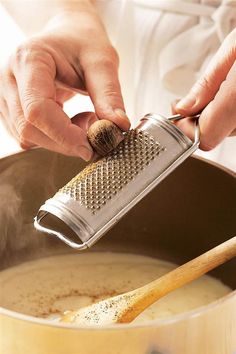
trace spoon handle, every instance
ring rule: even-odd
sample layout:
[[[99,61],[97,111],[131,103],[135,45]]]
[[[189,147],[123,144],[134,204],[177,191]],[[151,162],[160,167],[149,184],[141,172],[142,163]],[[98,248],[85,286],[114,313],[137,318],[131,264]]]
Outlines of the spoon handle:
[[[152,282],[133,291],[133,299],[132,306],[123,313],[122,318],[120,322],[130,322],[149,306],[156,301],[169,293],[194,280],[211,270],[231,259],[236,256],[236,236],[210,250],[196,258],[182,265]]]

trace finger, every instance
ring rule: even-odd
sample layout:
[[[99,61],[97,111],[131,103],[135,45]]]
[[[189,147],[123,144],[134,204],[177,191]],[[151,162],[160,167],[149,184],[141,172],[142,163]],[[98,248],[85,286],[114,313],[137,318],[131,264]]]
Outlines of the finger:
[[[4,97],[0,94],[0,110],[1,116],[5,125],[7,122],[7,118],[9,115],[8,106],[7,108],[7,103]]]
[[[0,110],[2,113],[2,118],[4,125],[9,133],[17,140],[19,140],[19,135],[16,128],[14,119],[12,118],[16,116],[12,113],[12,109],[15,105],[15,99],[13,95],[12,97],[12,92],[14,92],[15,82],[14,76],[8,72],[6,72],[4,76],[4,80],[2,80],[2,90],[0,101]]]
[[[77,154],[73,155],[73,152],[65,150],[65,149],[58,145],[52,140],[49,138],[43,133],[32,125],[27,123],[26,124],[21,133],[21,146],[23,149],[27,149],[30,147],[37,146],[66,155],[70,156],[77,156]]]
[[[79,127],[74,125],[56,102],[54,81],[55,75],[55,69],[53,60],[50,55],[32,50],[20,56],[13,66],[13,69],[17,83],[22,109],[27,122],[36,127],[52,140],[64,150],[75,156],[79,156],[86,160],[90,160],[93,154],[92,149],[87,139],[85,132]]]
[[[195,124],[194,120],[190,117],[187,117],[180,120],[174,121],[174,124],[179,128],[192,140],[194,140],[195,130]],[[175,99],[171,104],[171,106],[172,114],[176,114],[176,104],[181,100],[179,99]]]
[[[107,119],[112,121],[124,130],[128,130],[130,126],[129,120],[125,112],[124,104],[121,91],[118,75],[118,58],[116,52],[110,45],[102,49],[96,49],[96,52],[92,51],[86,52],[82,55],[81,62],[84,72],[84,76],[87,90],[95,107],[95,111],[99,119]]]
[[[14,133],[14,132],[9,121],[9,113],[7,103],[5,98],[4,95],[5,90],[4,89],[4,76],[2,72],[0,74],[1,83],[0,90],[0,116],[2,123],[3,121],[4,126],[11,135],[15,134]]]
[[[187,96],[178,102],[175,108],[177,112],[186,115],[191,115],[201,111],[208,103],[212,101],[218,91],[220,87],[222,82],[226,79],[227,74],[234,63],[236,55],[236,31],[233,31],[225,40],[212,60],[208,66],[207,70],[191,89]]]
[[[94,122],[98,120],[98,118],[94,112],[82,112],[78,114],[71,118],[71,121],[78,126],[85,132],[87,133],[87,132],[89,128]]]
[[[15,138],[19,141],[21,148],[26,149],[32,148],[37,145],[42,146],[46,148],[45,144],[51,147],[48,143],[49,138],[47,137],[36,128],[26,121],[23,113],[19,97],[15,80],[13,76],[8,75],[8,79],[5,85],[5,90],[6,100],[8,108],[8,121],[12,124],[10,124],[14,129],[14,134]],[[42,138],[35,140],[35,136]]]
[[[14,119],[14,125],[16,133],[15,135],[20,144],[21,148],[26,150],[33,147],[38,146],[45,148],[49,150],[61,153],[67,155],[71,155],[71,151],[67,151],[59,146],[52,140],[43,133],[38,129],[26,121],[22,110],[20,105],[20,101],[16,90],[8,90],[9,114],[9,119],[12,120]]]
[[[175,100],[171,102],[171,110],[172,114],[176,114],[177,113],[176,108],[177,103],[181,100],[179,99],[175,99]]]
[[[224,81],[215,97],[207,106],[203,111],[201,115],[199,120],[200,128],[200,148],[207,151],[212,149],[218,145],[225,137],[235,134],[236,122],[236,111],[235,107],[236,95],[235,79],[236,73],[236,62],[235,62],[228,74],[226,80]],[[188,136],[193,140],[193,128],[190,119],[183,119],[176,123],[179,128]]]
[[[235,106],[236,98],[236,88],[235,84],[236,70],[236,61],[231,68],[228,74],[226,79],[221,86],[214,99],[206,108],[202,113],[200,119],[201,141],[200,147],[204,150],[211,150],[216,146],[226,137],[233,133],[236,127],[236,110]]]
[[[26,121],[21,105],[18,93],[16,84],[13,80],[9,80],[6,86],[6,91],[7,100],[9,108],[9,119],[14,127],[16,132],[15,136],[19,142],[22,149],[28,149],[36,146],[40,146],[50,150],[64,154],[73,156],[73,152],[65,150],[60,146],[58,145],[52,140],[37,128],[33,126],[33,125]]]
[[[8,110],[7,103],[4,97],[0,94],[0,112],[1,112],[3,116],[7,117],[8,115]]]

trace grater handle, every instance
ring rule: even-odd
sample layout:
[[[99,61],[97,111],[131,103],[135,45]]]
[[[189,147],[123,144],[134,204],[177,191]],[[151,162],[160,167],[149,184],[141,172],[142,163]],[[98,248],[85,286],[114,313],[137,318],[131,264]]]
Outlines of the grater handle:
[[[67,236],[60,232],[55,230],[48,227],[44,227],[40,222],[41,222],[44,216],[46,216],[46,214],[41,217],[38,214],[34,219],[34,227],[39,231],[47,234],[53,236],[55,236],[69,246],[77,250],[84,250],[88,248],[90,246],[85,242],[81,243],[75,242],[68,238]]]
[[[169,119],[171,121],[177,121],[182,119],[189,118],[185,116],[179,115],[181,114],[177,114],[172,116],[171,116],[166,119]],[[196,119],[200,118],[200,114],[201,116],[200,112],[199,114],[192,116],[188,117],[190,118],[196,118]]]
[[[174,122],[175,121],[176,121],[187,118],[194,118],[195,120],[195,124],[194,137],[193,146],[198,147],[200,142],[200,131],[199,120],[201,113],[195,115],[194,116],[186,117],[179,114],[174,115],[167,118],[169,120]]]

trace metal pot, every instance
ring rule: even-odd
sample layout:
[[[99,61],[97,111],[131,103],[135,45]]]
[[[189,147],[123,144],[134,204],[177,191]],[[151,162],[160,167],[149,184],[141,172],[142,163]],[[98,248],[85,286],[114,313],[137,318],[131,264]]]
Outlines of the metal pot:
[[[91,251],[106,250],[149,255],[178,263],[182,263],[200,254],[235,234],[236,226],[236,198],[235,177],[232,173],[202,160],[191,157],[179,167],[147,196],[112,229]],[[94,328],[75,328],[69,325],[58,324],[24,315],[2,308],[0,314],[0,353],[5,354],[178,354],[233,354],[236,350],[236,292],[232,291],[229,295],[211,304],[187,313],[174,316],[169,319],[156,320],[144,325],[120,325],[116,327]],[[33,219],[40,205],[83,168],[84,164],[79,159],[67,157],[39,149],[8,156],[0,161],[0,245],[0,265],[2,269],[30,260],[56,254],[75,252],[56,239],[36,232],[33,227]],[[232,260],[211,273],[234,289],[236,284],[235,269],[236,261]]]

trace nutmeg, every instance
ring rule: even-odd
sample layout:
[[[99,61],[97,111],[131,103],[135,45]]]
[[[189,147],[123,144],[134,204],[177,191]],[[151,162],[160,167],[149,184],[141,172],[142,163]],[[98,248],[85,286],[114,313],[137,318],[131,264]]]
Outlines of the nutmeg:
[[[99,120],[97,121],[91,125],[87,133],[88,139],[90,143],[94,149],[99,155],[104,156],[117,147],[118,145],[124,138],[122,131],[113,122],[106,120]]]

